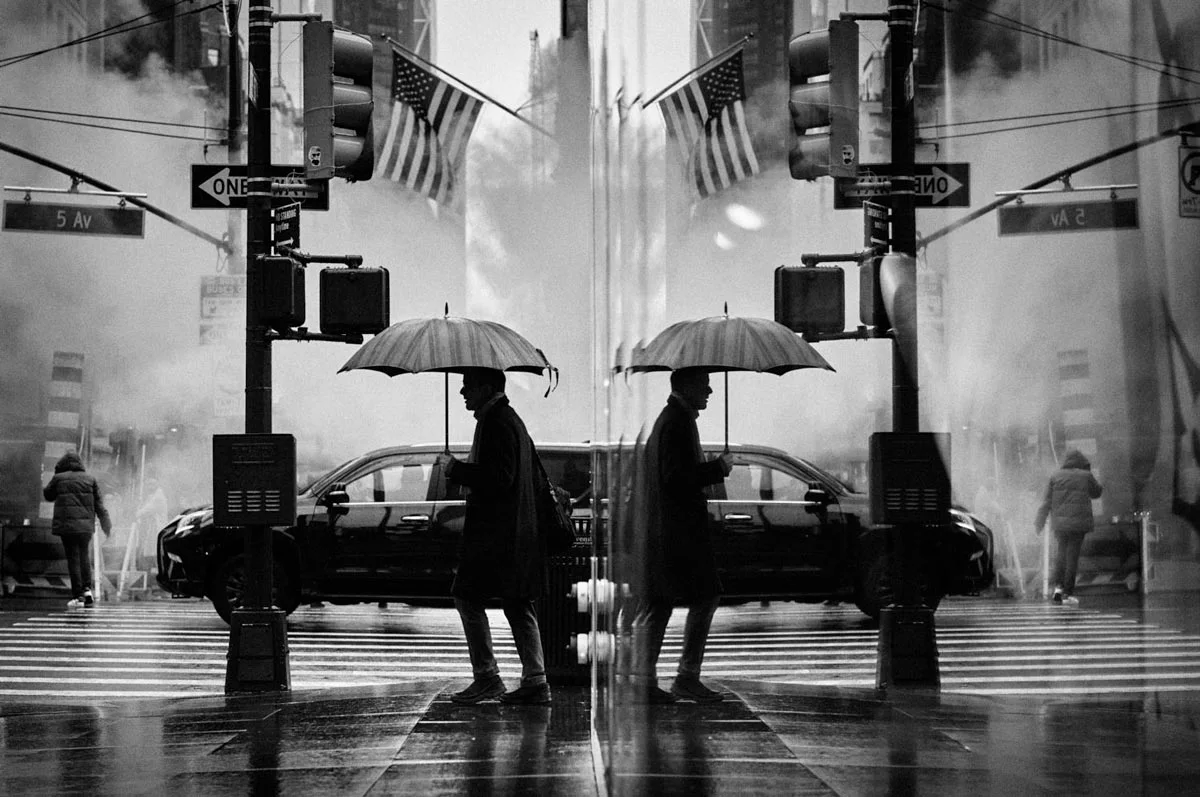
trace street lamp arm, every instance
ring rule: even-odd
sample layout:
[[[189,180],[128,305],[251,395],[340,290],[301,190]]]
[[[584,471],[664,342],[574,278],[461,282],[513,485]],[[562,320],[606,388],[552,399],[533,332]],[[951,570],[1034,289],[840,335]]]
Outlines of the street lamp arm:
[[[67,175],[77,182],[85,182],[104,191],[119,192],[118,188],[91,177],[67,166],[0,141],[0,150],[25,159]],[[217,247],[227,254],[231,254],[233,249],[229,242],[205,232],[169,213],[127,192],[121,192],[129,203],[137,206],[177,226]]]
[[[920,237],[917,242],[918,250],[946,236],[969,223],[986,215],[1004,205],[1017,200],[1023,194],[1069,177],[1079,171],[1168,138],[1186,133],[1195,127],[1194,122],[1165,130],[1097,155],[1034,182],[1015,192],[1005,192],[1005,195],[927,236]]]

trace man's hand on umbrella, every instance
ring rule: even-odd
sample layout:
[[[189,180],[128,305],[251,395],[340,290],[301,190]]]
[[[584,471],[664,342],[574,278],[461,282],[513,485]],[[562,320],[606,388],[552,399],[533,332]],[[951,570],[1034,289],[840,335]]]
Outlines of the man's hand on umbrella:
[[[447,452],[443,452],[438,454],[435,461],[435,465],[440,468],[442,472],[448,476],[458,461],[453,455]]]
[[[724,476],[728,476],[731,472],[733,467],[737,460],[733,454],[729,452],[723,452],[717,459],[721,464],[721,468]]]

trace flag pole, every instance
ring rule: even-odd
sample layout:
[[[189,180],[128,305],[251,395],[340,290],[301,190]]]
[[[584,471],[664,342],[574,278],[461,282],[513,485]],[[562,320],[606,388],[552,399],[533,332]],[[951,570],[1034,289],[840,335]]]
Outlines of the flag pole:
[[[744,47],[749,40],[755,37],[751,32],[738,41],[726,47],[700,65],[692,69],[660,91],[648,100],[642,101],[642,107],[646,108],[699,72],[703,71],[715,62],[725,57],[733,51]]]
[[[407,56],[434,70],[472,92],[482,99],[490,103],[533,128],[549,138],[555,138],[552,134],[537,124],[521,116],[515,111],[500,103],[485,93],[417,54],[390,37],[382,37],[395,49],[400,51]]]

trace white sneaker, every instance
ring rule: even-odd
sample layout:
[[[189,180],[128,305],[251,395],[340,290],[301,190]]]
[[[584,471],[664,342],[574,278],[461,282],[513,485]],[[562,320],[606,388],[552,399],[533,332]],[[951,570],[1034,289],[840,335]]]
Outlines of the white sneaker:
[[[80,609],[85,608],[85,604],[83,600],[76,598],[68,601],[67,606],[68,609]]]
[[[1071,595],[1064,595],[1062,598],[1062,604],[1066,606],[1079,606],[1079,599]]]

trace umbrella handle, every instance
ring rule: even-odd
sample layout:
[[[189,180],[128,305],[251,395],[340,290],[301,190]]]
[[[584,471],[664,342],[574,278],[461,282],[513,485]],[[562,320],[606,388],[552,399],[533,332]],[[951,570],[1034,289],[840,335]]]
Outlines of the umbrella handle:
[[[444,440],[444,453],[449,453],[449,371],[444,372],[444,431],[445,435]]]
[[[724,425],[725,436],[724,453],[729,453],[729,380],[728,382],[729,372],[725,370],[724,375]]]

